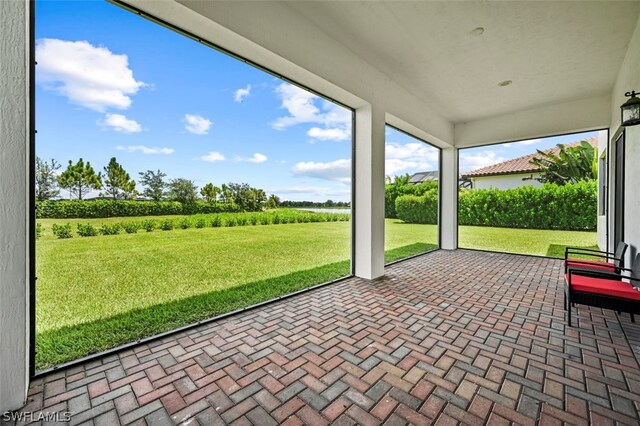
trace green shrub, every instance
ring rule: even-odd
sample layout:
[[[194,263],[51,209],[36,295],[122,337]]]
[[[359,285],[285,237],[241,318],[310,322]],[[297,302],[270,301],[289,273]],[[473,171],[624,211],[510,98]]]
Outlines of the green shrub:
[[[153,220],[144,220],[142,224],[142,228],[146,230],[146,232],[152,232],[156,227],[156,222]]]
[[[225,226],[229,227],[233,227],[237,225],[237,222],[235,217],[231,216],[229,217],[227,217],[225,221]]]
[[[118,224],[103,224],[100,228],[99,230],[100,234],[105,235],[118,235],[122,229],[120,225]]]
[[[79,236],[84,237],[88,237],[97,236],[99,232],[98,233],[98,229],[94,226],[90,224],[82,224],[78,223],[77,226],[77,232]]]
[[[203,228],[206,226],[206,222],[204,218],[197,218],[195,222],[195,227],[199,229]]]
[[[172,220],[166,219],[160,222],[160,229],[164,231],[166,231],[173,230],[174,226],[174,224]]]
[[[438,196],[437,191],[431,191],[421,196],[411,195],[405,195],[401,196],[396,199],[396,205],[395,209],[397,216],[405,222],[411,223],[436,224],[438,216]]]
[[[122,226],[126,233],[130,234],[137,233],[140,228],[141,228],[141,224],[137,222],[125,222]]]
[[[72,229],[70,224],[60,225],[56,224],[52,224],[52,231],[54,235],[60,239],[72,238]]]
[[[182,229],[187,229],[191,227],[191,222],[188,218],[184,218],[179,221],[178,226]]]
[[[176,215],[206,214],[228,212],[237,212],[241,210],[237,205],[230,203],[225,204],[219,203],[207,203],[200,201],[194,203],[184,204],[174,201],[163,201],[159,202],[151,201],[119,200],[51,200],[47,201],[37,201],[37,218],[96,218],[119,217]]]
[[[579,183],[560,186],[553,184],[546,184],[542,187],[525,186],[508,190],[487,189],[475,190],[461,190],[459,195],[458,216],[458,223],[462,225],[541,229],[574,230],[592,231],[596,229],[597,217],[597,183],[593,181],[584,181]],[[421,196],[404,195],[396,199],[397,216],[405,222],[435,224],[437,219],[438,199],[436,192],[429,192]]]
[[[268,225],[272,223],[271,220],[270,216],[266,214],[262,215],[260,215],[258,219],[258,223],[261,225]]]
[[[219,217],[221,216],[215,215],[211,220],[211,226],[214,227],[221,227],[222,225],[222,219]]]
[[[438,181],[426,181],[419,184],[415,184],[403,183],[408,181],[408,174],[406,179],[401,179],[399,184],[394,183],[385,185],[385,218],[397,218],[396,205],[396,199],[401,196],[408,195],[421,196],[430,191],[438,190]]]
[[[42,236],[44,229],[41,223],[36,223],[35,231],[35,235],[36,239],[38,239]]]

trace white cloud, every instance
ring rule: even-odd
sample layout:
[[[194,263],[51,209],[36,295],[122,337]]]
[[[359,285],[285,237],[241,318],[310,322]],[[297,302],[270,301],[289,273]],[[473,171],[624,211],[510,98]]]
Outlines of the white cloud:
[[[141,132],[142,128],[140,124],[134,120],[129,119],[125,116],[121,114],[112,114],[108,113],[103,120],[98,121],[98,124],[103,127],[110,127],[114,130],[118,132],[125,133],[134,133]]]
[[[281,107],[287,110],[289,115],[277,118],[271,125],[275,130],[283,130],[296,125],[305,123],[320,124],[324,128],[316,127],[311,128],[308,133],[310,137],[322,140],[345,140],[351,137],[352,111],[325,100],[309,92],[288,83],[282,83],[276,89],[276,93],[281,102]],[[316,105],[316,101],[321,101],[321,107]]]
[[[218,152],[214,151],[213,151],[199,158],[201,159],[201,160],[209,162],[223,161],[225,160],[225,156]]]
[[[492,151],[485,151],[475,154],[468,154],[461,152],[460,157],[460,169],[462,172],[466,172],[474,170],[491,165],[502,162],[507,160],[504,158],[499,156],[496,152]]]
[[[201,116],[188,114],[185,114],[184,120],[186,121],[185,129],[189,132],[193,134],[199,135],[203,135],[207,134],[210,128],[213,123],[209,120]]]
[[[313,127],[308,130],[307,134],[309,137],[321,140],[347,140],[351,137],[351,132],[345,128],[327,128],[323,129],[318,127]]]
[[[439,153],[437,149],[422,142],[413,142],[402,144],[400,143],[390,142],[385,144],[385,175],[394,176],[401,173],[405,173],[409,170],[422,171],[426,171],[437,170],[439,159]]]
[[[36,53],[38,80],[46,89],[53,90],[66,97],[73,103],[84,107],[103,112],[108,108],[127,109],[132,103],[130,96],[135,94],[145,83],[136,80],[128,64],[128,57],[124,54],[115,54],[105,47],[96,47],[85,41],[70,41],[44,38],[37,41],[36,46]]]
[[[346,183],[351,181],[351,160],[345,159],[341,159],[325,163],[317,162],[300,162],[294,165],[292,169],[293,174],[297,176],[303,176],[327,180],[337,181]]]
[[[234,93],[234,101],[237,102],[242,103],[245,98],[249,96],[251,92],[252,87],[250,84],[243,88],[237,89]]]
[[[255,153],[252,157],[246,158],[238,157],[237,156],[236,161],[241,161],[255,163],[261,163],[265,162],[269,159],[266,155],[259,153]]]
[[[172,148],[148,147],[141,145],[136,146],[117,146],[117,149],[120,150],[129,152],[133,153],[134,152],[140,152],[144,154],[159,154],[168,155],[173,153],[176,151]]]
[[[429,168],[423,168],[419,167],[419,163],[414,161],[410,161],[398,159],[385,159],[385,175],[391,176],[395,176],[404,172],[411,169],[424,169],[420,171],[428,171]]]
[[[523,141],[507,143],[503,144],[504,147],[511,147],[515,145],[530,145],[535,144],[541,141],[542,139],[539,138],[537,139],[523,140]]]

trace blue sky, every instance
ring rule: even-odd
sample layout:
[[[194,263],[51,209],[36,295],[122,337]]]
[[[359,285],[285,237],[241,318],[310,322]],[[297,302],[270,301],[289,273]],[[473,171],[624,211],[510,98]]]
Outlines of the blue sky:
[[[37,155],[45,159],[54,158],[65,165],[82,157],[100,171],[114,155],[134,179],[140,171],[161,169],[168,179],[182,177],[194,180],[200,187],[206,183],[245,182],[278,195],[283,199],[322,201],[329,199],[346,201],[350,200],[351,112],[261,71],[108,3],[100,1],[38,1],[36,7],[36,97]],[[387,127],[386,174],[391,175],[438,169],[437,149]],[[532,143],[461,151],[461,167],[475,168],[529,153],[534,149],[554,146],[557,141],[539,141]]]

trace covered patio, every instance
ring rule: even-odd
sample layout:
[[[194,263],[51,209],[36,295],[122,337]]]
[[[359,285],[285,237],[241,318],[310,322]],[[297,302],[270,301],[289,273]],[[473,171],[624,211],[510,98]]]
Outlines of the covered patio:
[[[563,306],[563,268],[561,260],[463,250],[452,252],[440,250],[389,266],[384,277],[374,281],[352,278],[264,307],[37,379],[30,384],[28,405],[22,411],[72,412],[71,424],[201,424],[382,424],[545,424],[638,424],[637,400],[640,394],[640,369],[632,348],[638,345],[626,337],[639,335],[640,327],[630,323],[628,315],[597,309],[579,307],[575,327],[566,327]]]
[[[212,2],[181,0],[126,0],[113,3],[333,100],[353,110],[353,230],[352,277],[324,287],[34,379],[35,235],[33,181],[35,131],[33,102],[35,65],[33,7],[29,1],[0,1],[0,264],[0,414],[10,410],[25,414],[71,412],[71,424],[416,424],[638,424],[640,420],[640,327],[612,311],[577,306],[573,327],[567,327],[563,305],[563,266],[560,260],[458,249],[458,150],[464,148],[603,129],[599,144],[601,174],[598,245],[611,251],[620,239],[628,243],[627,265],[640,246],[640,191],[640,126],[621,127],[620,108],[628,91],[640,89],[640,2],[390,2]],[[440,147],[439,250],[384,268],[385,124]]]

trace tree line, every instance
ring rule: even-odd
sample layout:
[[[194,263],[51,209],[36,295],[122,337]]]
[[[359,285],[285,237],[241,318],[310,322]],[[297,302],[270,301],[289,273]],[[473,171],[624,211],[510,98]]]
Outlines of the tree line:
[[[96,172],[89,162],[84,162],[81,157],[75,164],[70,160],[65,170],[58,172],[63,166],[54,159],[46,161],[36,157],[35,182],[36,200],[43,201],[58,198],[62,189],[69,191],[71,197],[80,200],[93,190],[104,190],[99,197],[124,200],[136,199],[141,196],[154,201],[162,201],[169,200],[184,203],[192,203],[199,199],[212,203],[235,204],[244,209],[254,211],[263,207],[276,208],[280,203],[280,198],[273,194],[268,197],[264,190],[252,187],[245,183],[231,183],[223,184],[219,187],[209,183],[200,188],[191,180],[184,178],[165,180],[167,175],[160,170],[139,172],[139,183],[142,188],[141,193],[136,187],[136,182],[113,156],[102,172]]]

